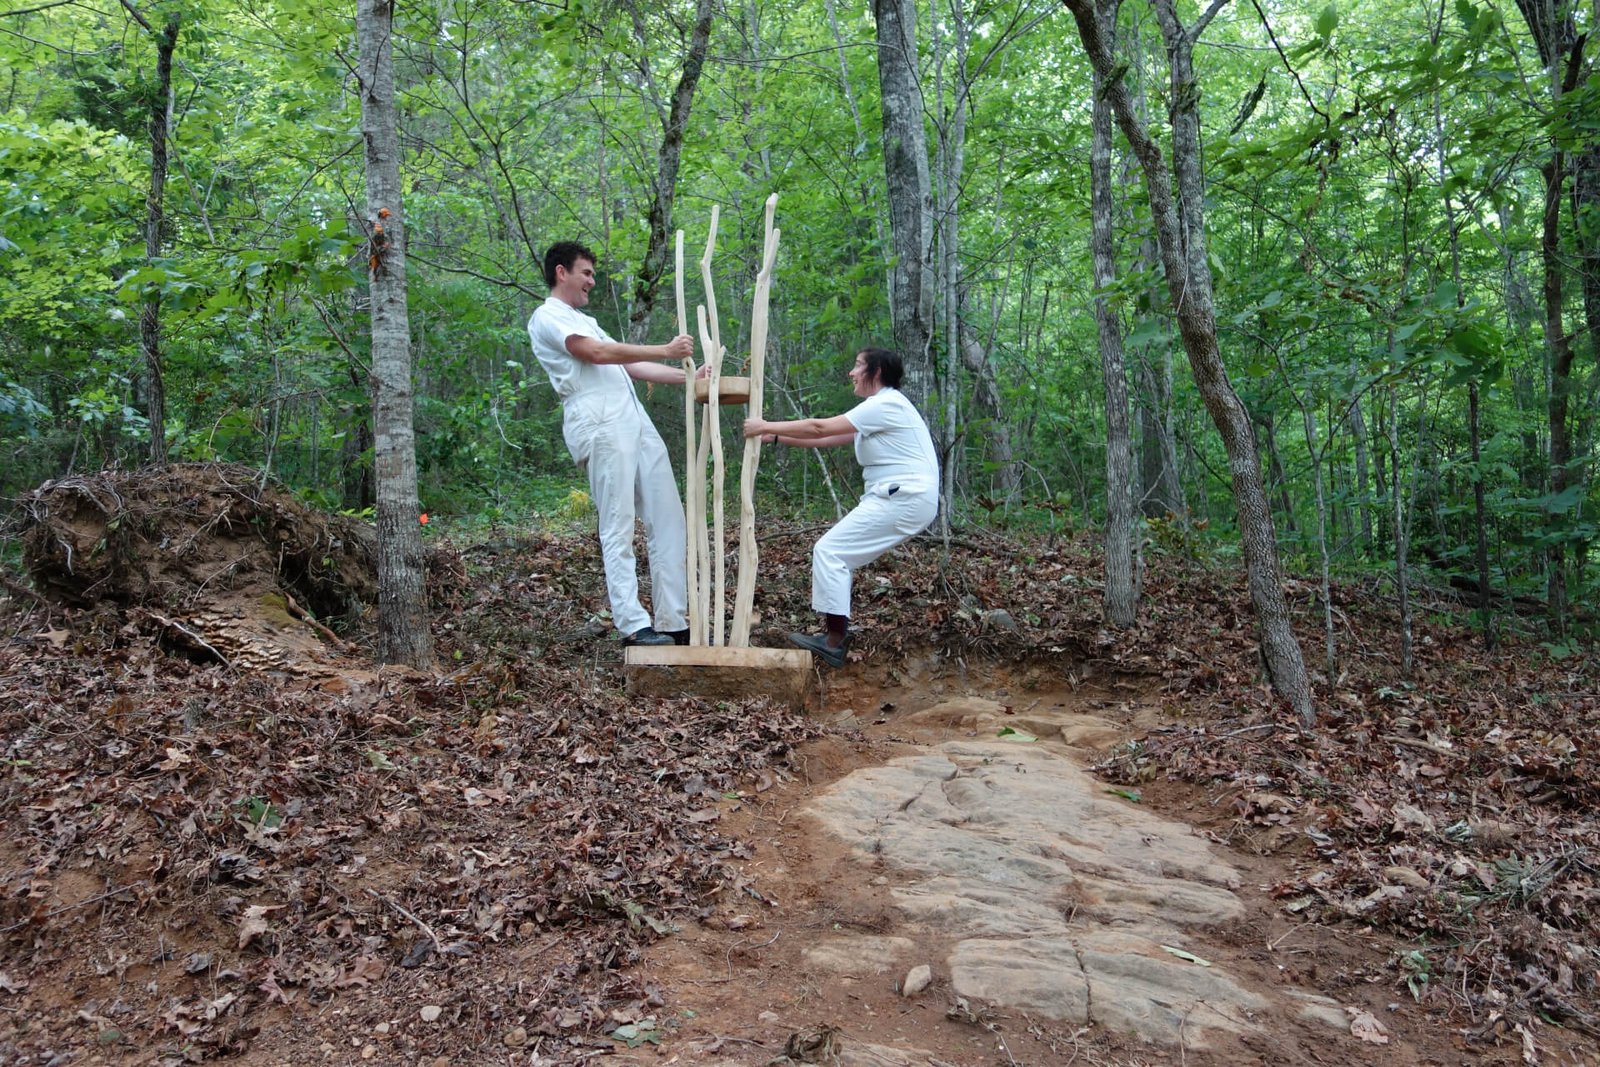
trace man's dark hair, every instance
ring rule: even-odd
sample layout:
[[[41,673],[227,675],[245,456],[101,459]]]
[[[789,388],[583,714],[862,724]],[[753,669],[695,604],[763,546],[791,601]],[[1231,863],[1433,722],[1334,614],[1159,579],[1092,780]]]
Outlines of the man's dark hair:
[[[875,378],[880,385],[885,387],[898,388],[902,380],[904,368],[901,356],[895,351],[877,347],[867,347],[860,350],[859,354],[864,358],[864,368],[869,376]]]
[[[589,248],[578,242],[564,241],[552,245],[545,254],[543,265],[544,278],[548,286],[553,288],[556,283],[556,270],[558,266],[571,271],[579,259],[586,259],[593,263],[598,263],[597,257]]]

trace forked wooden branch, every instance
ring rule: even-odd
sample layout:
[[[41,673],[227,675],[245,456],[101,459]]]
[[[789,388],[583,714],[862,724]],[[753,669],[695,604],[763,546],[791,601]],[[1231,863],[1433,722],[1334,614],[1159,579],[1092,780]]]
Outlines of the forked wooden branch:
[[[760,437],[746,437],[741,475],[740,555],[731,645],[748,648],[759,554],[756,537],[754,495],[761,450]],[[763,261],[756,282],[752,309],[749,412],[750,417],[761,417],[763,412],[764,362],[767,344],[771,280],[780,232],[773,227],[777,195],[772,193],[765,206]]]
[[[711,366],[705,433],[710,439],[712,458],[713,505],[711,550],[714,554],[714,594],[709,598],[712,623],[712,644],[725,645],[726,610],[725,578],[726,536],[724,526],[724,488],[725,470],[720,428],[720,402],[719,389],[723,359],[711,266],[718,228],[719,208],[713,205],[707,243],[700,263],[707,304],[699,306],[700,324],[706,358]]]
[[[695,363],[692,357],[684,359],[685,385],[684,391],[686,450],[685,454],[684,493],[686,543],[686,586],[688,605],[689,643],[696,646],[705,642],[705,621],[702,613],[700,589],[701,580],[700,563],[704,550],[704,472],[703,463],[699,465],[697,478],[697,454],[695,424]],[[684,285],[684,234],[681,229],[676,232],[675,249],[675,290],[678,334],[688,334]]]

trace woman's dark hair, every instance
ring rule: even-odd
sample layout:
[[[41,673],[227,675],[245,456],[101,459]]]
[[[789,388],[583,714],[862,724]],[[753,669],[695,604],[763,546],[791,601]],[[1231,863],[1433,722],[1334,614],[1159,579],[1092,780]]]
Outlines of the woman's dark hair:
[[[579,259],[586,259],[593,263],[598,262],[594,253],[582,243],[568,241],[555,243],[546,252],[543,264],[544,278],[548,286],[552,288],[556,285],[556,270],[558,266],[571,271]]]
[[[903,377],[904,368],[901,356],[895,351],[877,347],[865,347],[858,354],[864,358],[864,368],[868,375],[876,380],[881,387],[898,388]]]

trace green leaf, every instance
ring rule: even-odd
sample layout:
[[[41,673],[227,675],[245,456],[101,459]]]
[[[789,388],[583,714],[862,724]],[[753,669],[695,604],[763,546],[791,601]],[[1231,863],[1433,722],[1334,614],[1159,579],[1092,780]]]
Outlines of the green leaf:
[[[628,1023],[619,1026],[609,1034],[612,1039],[626,1044],[628,1048],[637,1048],[646,1043],[659,1044],[662,1038],[654,1018],[647,1018],[634,1023]]]
[[[1172,955],[1200,966],[1210,968],[1211,962],[1182,949],[1163,944],[1161,948]]]
[[[1020,742],[1033,742],[1038,740],[1037,736],[1013,728],[1009,726],[1004,726],[999,729],[997,736],[1003,739]]]
[[[1318,14],[1315,26],[1315,30],[1325,43],[1330,40],[1339,23],[1339,14],[1335,5],[1329,4]]]
[[[1137,790],[1122,788],[1112,788],[1105,791],[1108,793],[1122,797],[1134,803],[1142,803],[1142,796]]]

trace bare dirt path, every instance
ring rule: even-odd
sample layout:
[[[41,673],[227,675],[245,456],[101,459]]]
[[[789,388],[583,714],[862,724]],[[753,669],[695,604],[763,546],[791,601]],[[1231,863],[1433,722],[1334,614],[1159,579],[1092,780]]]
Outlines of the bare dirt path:
[[[1156,705],[1133,688],[1090,691],[1045,687],[1037,676],[962,679],[927,667],[885,677],[852,670],[828,677],[821,716],[860,727],[859,741],[815,741],[797,761],[804,779],[728,805],[723,828],[754,845],[745,869],[762,896],[725,901],[714,917],[652,947],[641,973],[673,1005],[662,1044],[637,1061],[743,1065],[789,1060],[868,1065],[1465,1063],[1452,1035],[1392,989],[1364,980],[1365,965],[1391,948],[1381,937],[1297,922],[1270,893],[1294,865],[1293,834],[1268,832],[1225,846],[1216,831],[1237,824],[1234,808],[1182,785],[1116,791],[1078,770],[1134,731],[1158,725]],[[1473,1063],[1520,1063],[1513,1050],[1471,1053]],[[906,996],[906,982],[927,988]]]

